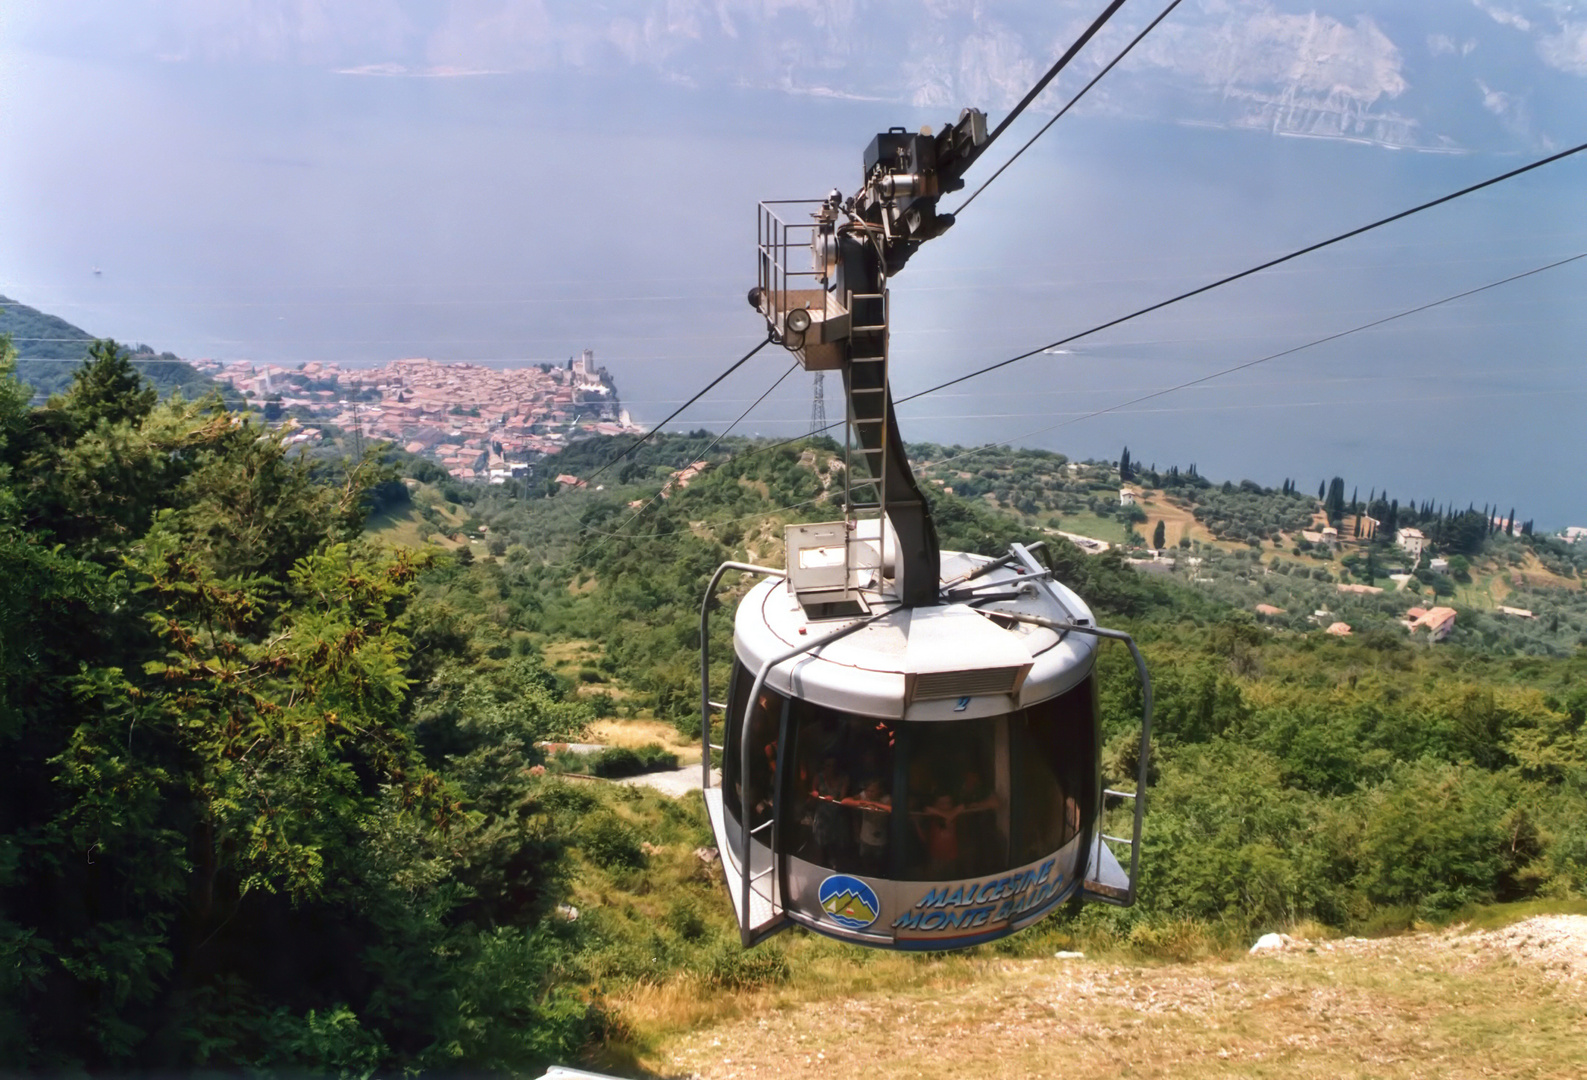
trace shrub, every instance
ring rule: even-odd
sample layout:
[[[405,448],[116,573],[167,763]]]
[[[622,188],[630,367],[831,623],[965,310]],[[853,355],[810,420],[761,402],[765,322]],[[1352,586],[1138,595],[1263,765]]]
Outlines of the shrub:
[[[745,950],[736,942],[723,941],[709,950],[702,959],[698,970],[701,977],[707,984],[720,989],[736,991],[756,989],[779,984],[788,980],[791,970],[787,957],[781,949],[774,946],[765,946],[752,950]]]
[[[610,869],[643,867],[645,860],[637,831],[612,812],[599,812],[588,817],[581,828],[581,846],[587,856],[600,866]]]
[[[1364,818],[1356,854],[1362,890],[1374,905],[1412,905],[1424,914],[1438,914],[1494,899],[1513,855],[1504,826],[1516,797],[1503,778],[1472,767],[1423,760],[1398,767],[1388,781],[1368,793],[1363,804]]]
[[[594,755],[590,762],[590,772],[597,776],[608,778],[617,778],[638,775],[642,773],[675,769],[678,765],[677,755],[667,750],[658,743],[652,743],[637,749],[622,747],[609,747]]]

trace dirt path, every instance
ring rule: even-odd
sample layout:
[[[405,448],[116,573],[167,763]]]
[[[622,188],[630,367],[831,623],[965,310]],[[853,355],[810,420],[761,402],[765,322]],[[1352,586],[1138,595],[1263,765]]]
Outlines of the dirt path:
[[[828,1000],[763,1009],[665,1044],[653,1065],[661,1075],[706,1078],[862,1076],[869,1080],[900,1078],[1113,1077],[1442,1077],[1512,1076],[1576,1078],[1587,1074],[1587,916],[1543,916],[1497,931],[1427,933],[1374,941],[1305,942],[1230,962],[1143,966],[1085,960],[988,961],[974,979],[950,985],[916,986],[901,995],[852,994],[835,985]]]

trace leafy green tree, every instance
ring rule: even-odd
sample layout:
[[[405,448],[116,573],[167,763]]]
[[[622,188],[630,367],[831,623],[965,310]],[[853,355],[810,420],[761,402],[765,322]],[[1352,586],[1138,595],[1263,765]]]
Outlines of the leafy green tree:
[[[1157,549],[1162,549],[1166,541],[1166,526],[1163,519],[1159,519],[1153,531],[1152,538],[1153,547]]]
[[[558,975],[571,951],[543,919],[559,893],[565,835],[549,831],[527,768],[537,756],[531,741],[563,707],[519,678],[500,700],[481,679],[463,694],[459,730],[489,733],[428,759],[412,726],[414,676],[434,680],[437,670],[414,649],[447,640],[410,601],[428,559],[371,548],[355,539],[373,470],[361,465],[342,479],[319,475],[277,437],[211,403],[155,402],[113,344],[102,344],[65,394],[32,411],[0,355],[0,951],[0,1058],[11,1068],[62,1070],[262,1069],[300,1071],[526,1070],[574,1053],[598,1019]]]

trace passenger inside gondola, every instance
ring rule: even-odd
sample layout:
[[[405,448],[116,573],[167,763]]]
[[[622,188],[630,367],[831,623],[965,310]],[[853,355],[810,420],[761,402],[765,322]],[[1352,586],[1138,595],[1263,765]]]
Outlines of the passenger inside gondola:
[[[812,798],[811,823],[815,861],[826,866],[835,866],[837,858],[846,851],[841,802],[849,795],[849,778],[839,770],[836,756],[829,755],[823,758],[810,792]]]
[[[891,800],[880,777],[874,776],[866,782],[858,798],[845,799],[845,804],[857,807],[859,811],[858,846],[858,863],[862,872],[879,875],[887,873],[887,853],[889,824],[891,817]]]
[[[958,838],[957,819],[962,810],[949,793],[943,792],[922,810],[912,815],[916,831],[925,848],[927,877],[944,880],[960,876],[960,850]]]

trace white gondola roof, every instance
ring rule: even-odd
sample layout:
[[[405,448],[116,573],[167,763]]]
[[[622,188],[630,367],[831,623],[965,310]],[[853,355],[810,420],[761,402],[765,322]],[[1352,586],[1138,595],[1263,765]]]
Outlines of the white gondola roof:
[[[914,721],[963,719],[997,715],[1053,697],[1072,688],[1089,672],[1097,643],[1094,636],[995,618],[1000,611],[1057,621],[1090,623],[1093,614],[1074,592],[1049,578],[1041,580],[1006,565],[976,578],[971,587],[982,593],[1021,592],[1019,596],[972,606],[964,602],[899,610],[776,667],[768,674],[767,684],[779,692],[850,713]],[[867,618],[811,620],[783,580],[768,580],[756,586],[739,606],[734,626],[737,655],[754,673],[764,662],[847,628]],[[959,553],[944,553],[941,580],[952,581],[993,560]],[[878,593],[865,595],[872,616],[888,609],[892,601]]]

